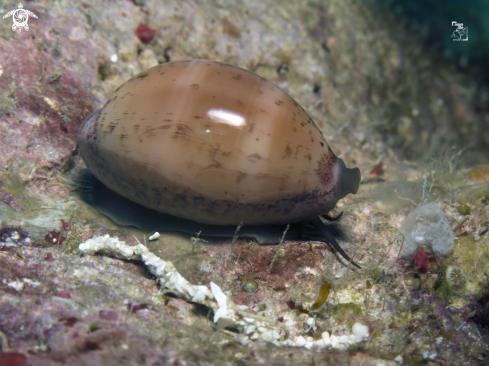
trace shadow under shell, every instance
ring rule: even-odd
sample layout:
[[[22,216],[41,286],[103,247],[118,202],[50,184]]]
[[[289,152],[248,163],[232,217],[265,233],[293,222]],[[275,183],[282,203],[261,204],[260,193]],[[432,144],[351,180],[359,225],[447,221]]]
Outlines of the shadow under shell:
[[[199,237],[229,237],[252,238],[261,244],[278,244],[286,231],[284,241],[291,240],[315,240],[325,242],[329,245],[344,258],[355,266],[360,268],[356,263],[352,261],[339,245],[334,237],[345,240],[345,233],[338,224],[325,224],[319,217],[310,221],[303,221],[286,225],[258,225],[242,226],[237,233],[237,225],[227,225],[223,226],[204,224],[162,213],[145,207],[123,197],[111,190],[102,183],[88,170],[84,169],[78,172],[73,185],[80,199],[93,206],[100,212],[110,218],[119,225],[136,227],[142,231],[181,232],[192,235],[196,235],[200,232]],[[341,214],[335,218],[323,215],[326,220],[334,222],[340,220]]]

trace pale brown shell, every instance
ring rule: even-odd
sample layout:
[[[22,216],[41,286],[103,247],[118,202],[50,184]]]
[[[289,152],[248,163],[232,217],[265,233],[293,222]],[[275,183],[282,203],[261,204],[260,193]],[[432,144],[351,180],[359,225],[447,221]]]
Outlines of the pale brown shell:
[[[360,178],[358,169],[346,169],[343,161],[334,155],[317,126],[299,104],[272,83],[246,70],[219,62],[204,60],[191,60],[166,63],[154,67],[132,78],[117,89],[101,110],[94,113],[83,123],[79,135],[80,152],[89,170],[108,187],[129,199],[152,209],[202,223],[222,225],[240,224],[285,224],[313,218],[332,209],[338,200],[348,193],[356,193]]]

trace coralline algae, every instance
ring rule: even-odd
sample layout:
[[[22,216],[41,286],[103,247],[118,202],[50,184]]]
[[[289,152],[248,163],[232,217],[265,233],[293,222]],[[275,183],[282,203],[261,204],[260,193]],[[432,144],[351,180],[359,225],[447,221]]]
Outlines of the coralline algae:
[[[412,211],[401,226],[399,230],[404,238],[403,246],[401,252],[401,257],[407,257],[416,252],[419,247],[430,249],[437,255],[446,256],[453,250],[454,246],[455,235],[447,219],[436,203],[434,202],[419,207]]]

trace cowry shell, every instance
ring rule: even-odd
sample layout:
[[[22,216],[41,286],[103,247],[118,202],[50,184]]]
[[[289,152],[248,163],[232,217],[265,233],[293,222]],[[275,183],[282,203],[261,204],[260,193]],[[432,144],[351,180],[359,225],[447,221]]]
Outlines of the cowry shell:
[[[346,169],[344,162],[334,155],[315,123],[298,103],[272,83],[246,70],[219,62],[204,60],[189,60],[160,64],[132,78],[118,88],[102,109],[95,112],[86,119],[80,128],[79,139],[80,152],[89,170],[105,185],[119,194],[148,208],[205,224],[230,225],[286,224],[315,218],[330,211],[339,199],[350,193],[357,193],[360,177],[359,169]]]

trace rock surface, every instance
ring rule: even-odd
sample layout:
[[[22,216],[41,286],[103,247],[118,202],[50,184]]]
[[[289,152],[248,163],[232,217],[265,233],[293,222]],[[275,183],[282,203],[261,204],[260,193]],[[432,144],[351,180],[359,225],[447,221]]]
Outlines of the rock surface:
[[[278,364],[394,365],[401,358],[405,364],[482,364],[488,360],[489,290],[487,283],[489,203],[488,165],[461,170],[459,161],[488,163],[476,144],[471,154],[463,155],[450,146],[470,147],[474,133],[486,136],[481,129],[488,111],[472,103],[477,93],[476,83],[439,60],[435,51],[425,48],[404,22],[371,3],[339,0],[319,1],[191,1],[121,1],[115,2],[42,0],[23,4],[39,18],[29,18],[29,31],[11,32],[12,18],[1,19],[0,34],[0,361],[18,365],[41,365]],[[208,309],[178,298],[158,287],[139,261],[123,261],[116,257],[81,255],[77,246],[94,235],[117,236],[132,246],[152,234],[117,226],[77,198],[67,187],[83,164],[77,152],[76,134],[83,118],[102,105],[116,87],[139,72],[158,63],[186,58],[209,58],[244,67],[274,82],[301,104],[322,129],[333,150],[349,166],[358,166],[364,177],[358,194],[342,200],[332,214],[344,211],[341,227],[346,234],[340,244],[364,270],[349,269],[326,244],[317,242],[287,242],[277,246],[262,246],[244,240],[192,241],[188,236],[164,233],[147,247],[161,258],[172,262],[181,274],[194,285],[218,284],[236,305],[242,305],[257,316],[274,319],[307,345],[317,341],[327,332],[346,338],[355,323],[366,324],[371,338],[359,348],[344,353],[314,348],[280,347],[261,341],[244,347],[239,341],[238,329],[215,327]],[[457,236],[453,253],[445,258],[425,254],[423,272],[412,258],[399,260],[398,228],[413,207],[435,197]],[[462,270],[466,281],[461,288],[452,288],[442,275],[450,265]],[[331,282],[331,293],[323,307],[309,311],[323,282]],[[240,287],[250,278],[260,285],[255,293],[244,293]],[[438,151],[437,158],[401,163],[404,157],[427,157]],[[462,218],[456,209],[461,204],[469,204],[471,215]],[[18,6],[3,4],[2,15]]]

